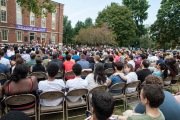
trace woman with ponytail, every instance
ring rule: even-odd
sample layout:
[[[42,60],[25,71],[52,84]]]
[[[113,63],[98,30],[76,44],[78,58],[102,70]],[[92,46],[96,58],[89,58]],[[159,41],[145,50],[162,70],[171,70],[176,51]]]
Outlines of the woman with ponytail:
[[[9,81],[6,82],[3,87],[3,93],[7,96],[19,94],[34,93],[36,91],[38,82],[37,81],[36,77],[34,76],[27,77],[28,73],[28,67],[24,64],[20,64],[15,67],[13,72],[11,76],[10,77]]]
[[[164,64],[166,63],[159,63],[157,66],[157,71],[152,73],[154,75],[158,76],[162,78],[166,78],[168,75],[168,69],[166,65]]]

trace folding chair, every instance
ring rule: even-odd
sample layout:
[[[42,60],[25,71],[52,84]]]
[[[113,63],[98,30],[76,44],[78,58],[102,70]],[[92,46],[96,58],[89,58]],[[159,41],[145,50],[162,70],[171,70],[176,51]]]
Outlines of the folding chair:
[[[123,92],[119,93],[111,93],[111,94],[113,97],[115,101],[122,100],[123,100],[124,104],[123,102],[123,105],[119,105],[114,107],[123,106],[125,111],[126,108],[124,107],[126,107],[125,96],[124,94],[125,82],[119,82],[121,83],[117,83],[111,86],[109,90],[109,92],[112,90],[120,90]]]
[[[73,71],[69,71],[65,73],[64,76],[64,80],[65,82],[68,78],[69,77],[75,77],[75,75]]]
[[[20,95],[14,95],[10,96],[5,99],[5,105],[7,109],[7,113],[8,112],[12,110],[19,110],[25,113],[26,114],[31,117],[35,117],[35,120],[37,120],[37,116],[36,101],[36,97],[34,95],[30,94],[22,94]],[[32,105],[28,105],[23,107],[23,105],[29,104],[28,103]],[[30,106],[32,107],[28,109],[27,106],[31,107]]]
[[[88,110],[88,103],[87,98],[88,90],[86,89],[74,89],[76,90],[72,90],[67,93],[66,97],[68,97],[68,96],[71,97],[81,96],[85,96],[85,99],[82,98],[82,97],[76,102],[71,102],[66,98],[66,120],[68,120],[68,118],[72,118],[80,116],[83,116],[84,115],[84,111],[82,115],[78,115],[69,117],[69,115],[68,115],[70,110],[74,110],[78,109],[85,108]]]
[[[5,81],[6,83],[7,77],[4,73],[0,73],[0,81],[1,85],[4,85]]]
[[[54,77],[57,79],[63,79],[63,72],[59,71],[57,75]]]
[[[136,97],[138,98],[138,102],[139,100],[139,87],[141,82],[140,81],[139,79],[138,81],[134,81],[130,83],[127,84],[125,88],[125,92],[126,102],[126,109],[128,105],[128,99],[130,99]],[[136,90],[134,92],[128,93],[127,94],[126,89],[130,89],[128,88],[135,88]],[[134,103],[136,102],[132,102],[130,103]]]
[[[38,82],[44,80],[46,80],[48,78],[45,72],[34,72],[29,75],[31,76],[36,76],[36,77],[38,81]]]
[[[179,91],[178,81],[180,80],[180,74],[177,75],[173,78],[171,79],[176,81],[176,83],[172,84],[171,85],[171,89],[174,85],[175,86],[178,88],[178,93]]]
[[[64,97],[65,97],[63,92],[59,91],[47,91],[49,92],[44,92],[39,95],[39,100],[52,100],[62,98],[62,102],[57,106],[44,106],[39,103],[38,108],[38,120],[40,120],[40,116],[46,114],[61,113],[62,111],[63,115],[63,120],[65,119],[64,114],[65,113],[64,108]]]
[[[114,73],[114,69],[113,68],[109,68],[105,70],[105,72],[108,77],[112,75]]]
[[[106,91],[107,87],[106,85],[100,85],[96,87],[95,87],[88,92],[88,107],[90,111],[90,102],[92,95],[93,92],[98,91]]]
[[[81,75],[84,80],[88,74],[92,73],[92,71],[89,71],[83,70],[81,74]]]
[[[171,80],[172,82],[172,77],[170,77],[172,76],[168,77],[164,79],[163,78],[164,84],[164,89],[170,89],[172,93]],[[168,83],[168,84],[167,85],[167,83]]]

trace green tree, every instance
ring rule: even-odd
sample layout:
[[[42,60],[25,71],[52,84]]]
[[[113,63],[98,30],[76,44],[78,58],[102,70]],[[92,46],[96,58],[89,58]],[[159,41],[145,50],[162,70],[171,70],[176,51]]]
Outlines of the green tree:
[[[136,33],[137,37],[135,42],[138,42],[140,37],[143,35],[145,35],[147,31],[145,28],[145,25],[144,27],[143,22],[148,18],[148,14],[147,10],[150,6],[147,1],[148,0],[123,0],[123,4],[129,8],[131,10],[133,19],[135,21],[137,28]]]
[[[108,29],[107,25],[103,25],[102,27],[94,28],[90,27],[88,28],[84,28],[80,30],[77,36],[75,36],[74,40],[73,38],[74,42],[86,45],[96,45],[94,46],[101,45],[115,45],[117,44],[115,39],[116,37],[116,36],[113,32],[112,30]]]
[[[36,16],[40,16],[42,14],[42,10],[44,7],[47,11],[47,12],[51,13],[55,11],[56,4],[50,0],[17,0],[17,3],[21,6],[23,11],[24,11],[28,10],[27,11],[35,13]],[[44,14],[46,14],[45,12]]]
[[[77,35],[80,29],[85,28],[85,26],[83,22],[82,21],[78,21],[75,26],[74,31],[74,35]]]
[[[92,18],[86,18],[85,22],[84,23],[85,28],[86,27],[90,27],[93,26],[93,22]]]
[[[164,49],[167,49],[171,47],[175,47],[178,44],[180,44],[180,1],[178,0],[162,0],[160,9],[159,10],[157,15],[157,19],[151,27],[151,33],[153,38],[159,43],[159,47],[164,47]]]
[[[73,33],[73,29],[71,23],[71,21],[67,19],[69,18],[66,16],[64,16],[63,21],[63,43],[67,43],[65,44],[73,42],[72,41]]]
[[[123,46],[127,46],[131,44],[134,39],[136,35],[136,26],[131,16],[132,16],[131,12],[130,11],[127,7],[123,6],[120,6],[116,3],[111,3],[111,5],[104,8],[101,12],[100,11],[96,20],[96,24],[97,26],[101,26],[103,23],[107,23],[107,24],[111,30],[115,33],[117,37],[117,41],[119,45]]]

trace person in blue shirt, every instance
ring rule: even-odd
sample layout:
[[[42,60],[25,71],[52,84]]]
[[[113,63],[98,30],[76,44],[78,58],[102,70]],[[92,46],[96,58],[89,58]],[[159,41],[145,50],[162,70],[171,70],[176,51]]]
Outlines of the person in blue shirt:
[[[120,76],[112,75],[111,75],[107,81],[107,85],[109,88],[113,85],[117,83],[124,82],[122,78]],[[124,64],[121,62],[115,62],[114,65],[115,73],[123,73],[123,68]],[[114,93],[122,93],[122,91],[120,90],[112,90],[109,92]]]
[[[158,76],[162,78],[166,78],[168,75],[168,69],[165,64],[166,63],[159,63],[157,66],[157,71],[155,71],[151,74]]]
[[[159,106],[160,109],[164,115],[166,120],[179,120],[180,118],[180,105],[179,105],[174,97],[170,92],[163,90],[164,94],[165,94],[165,98],[163,103]],[[145,84],[158,84],[163,89],[164,84],[162,78],[159,77],[154,75],[151,75],[147,76],[145,80]],[[145,113],[146,109],[142,104],[142,103],[139,102],[135,108],[134,111],[137,113],[141,113],[141,114]]]
[[[76,61],[80,60],[80,56],[78,54],[77,56],[77,51],[75,51],[74,56],[73,54],[72,59],[74,59]]]

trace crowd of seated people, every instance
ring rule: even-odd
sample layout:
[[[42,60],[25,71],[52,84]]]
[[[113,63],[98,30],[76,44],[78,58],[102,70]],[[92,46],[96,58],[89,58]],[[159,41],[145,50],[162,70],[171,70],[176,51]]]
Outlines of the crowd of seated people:
[[[108,89],[115,84],[123,82],[127,84],[139,80],[143,83],[146,83],[148,76],[152,74],[156,76],[159,76],[162,80],[170,76],[173,78],[178,74],[178,68],[177,66],[179,58],[175,56],[158,51],[150,52],[146,50],[140,50],[136,51],[125,49],[121,49],[90,47],[85,46],[81,47],[53,47],[49,46],[45,47],[39,47],[37,51],[33,46],[16,46],[18,45],[10,46],[6,45],[3,49],[0,49],[0,73],[4,73],[7,77],[7,81],[2,86],[2,92],[1,94],[2,98],[13,95],[30,93],[38,96],[38,93],[50,91],[60,91],[67,92],[76,89],[81,88],[85,88],[89,90],[100,85],[107,85]],[[33,72],[43,72],[47,73],[48,79],[38,82],[35,76],[28,75]],[[62,102],[62,98],[54,101],[49,101],[43,100],[39,102],[45,106],[55,106]],[[64,80],[60,79],[56,79],[56,75],[57,75],[60,70],[64,74],[67,72],[74,71],[74,76],[67,76]],[[83,98],[80,96],[72,97],[68,97],[68,101],[75,102]],[[81,76],[83,69],[91,69],[92,73],[90,73],[86,76]],[[108,76],[104,71],[109,68],[113,68],[115,72]],[[128,93],[135,91],[135,88],[130,88],[125,91]],[[109,91],[114,94],[123,92],[116,89],[116,91]],[[171,93],[164,92],[165,96],[164,102],[161,104],[163,105],[167,98],[166,95]],[[172,95],[168,101],[176,100]],[[166,118],[168,118],[166,114],[162,109],[162,112]],[[143,111],[136,111],[140,113],[145,112],[144,108]],[[175,83],[176,81],[172,79],[172,83]],[[153,70],[148,68],[153,67]],[[168,83],[162,83],[166,85]],[[179,106],[177,103],[176,107]]]

